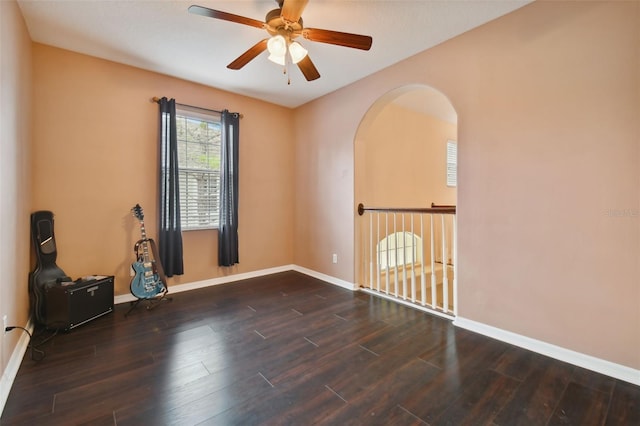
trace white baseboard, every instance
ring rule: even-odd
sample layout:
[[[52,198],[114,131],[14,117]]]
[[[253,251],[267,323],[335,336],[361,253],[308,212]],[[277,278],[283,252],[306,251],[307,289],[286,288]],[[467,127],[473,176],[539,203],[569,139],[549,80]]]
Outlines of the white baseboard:
[[[353,291],[357,289],[355,284],[303,267],[292,264],[270,268],[244,273],[215,278],[172,286],[170,288],[170,293],[175,293],[213,286],[273,274],[293,270],[343,288]],[[128,294],[114,296],[114,304],[128,303],[137,300],[133,295]]]
[[[12,386],[24,356],[28,348],[30,340],[29,335],[22,330],[16,328],[12,333],[20,333],[22,334],[12,354],[6,367],[3,372],[0,383],[0,416],[1,416]],[[34,325],[30,319],[25,328],[30,332],[28,333],[33,334]]]
[[[357,289],[356,284],[333,277],[310,269],[296,265],[291,265],[293,270],[304,274],[318,279],[343,288],[353,291]]]
[[[188,283],[171,286],[169,289],[169,294],[182,292],[217,285],[263,276],[292,270],[296,269],[294,265],[285,265],[277,267],[269,268],[260,270],[209,279]],[[123,295],[118,295],[114,297],[114,303],[118,304],[131,302],[137,300],[132,294],[125,294]]]
[[[531,351],[565,362],[637,385],[640,385],[640,370],[635,369],[574,351],[498,328],[461,317],[457,317],[453,322],[454,325]]]

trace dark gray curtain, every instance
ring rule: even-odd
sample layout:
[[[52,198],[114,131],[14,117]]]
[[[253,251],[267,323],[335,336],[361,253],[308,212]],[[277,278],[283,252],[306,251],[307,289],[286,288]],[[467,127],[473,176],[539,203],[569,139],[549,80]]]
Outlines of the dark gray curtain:
[[[183,268],[183,251],[181,231],[179,189],[176,114],[175,100],[164,97],[159,101],[160,109],[160,166],[159,235],[158,248],[160,260],[166,276],[180,275],[184,273]]]
[[[218,262],[220,266],[230,266],[239,263],[238,247],[238,170],[239,114],[223,110],[221,116],[221,150],[220,203],[218,246]]]

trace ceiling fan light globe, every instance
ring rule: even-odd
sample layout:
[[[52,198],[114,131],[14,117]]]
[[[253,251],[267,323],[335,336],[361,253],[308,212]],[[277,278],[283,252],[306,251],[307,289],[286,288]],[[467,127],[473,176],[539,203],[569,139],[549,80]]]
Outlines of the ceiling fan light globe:
[[[269,60],[279,65],[285,66],[285,56],[283,55],[278,55],[271,53],[268,57]]]
[[[297,42],[293,41],[289,46],[289,52],[293,63],[296,64],[306,57],[308,53],[308,51],[301,45]]]
[[[287,47],[285,38],[281,35],[275,35],[268,40],[267,44],[267,48],[270,54],[284,57],[286,53]]]

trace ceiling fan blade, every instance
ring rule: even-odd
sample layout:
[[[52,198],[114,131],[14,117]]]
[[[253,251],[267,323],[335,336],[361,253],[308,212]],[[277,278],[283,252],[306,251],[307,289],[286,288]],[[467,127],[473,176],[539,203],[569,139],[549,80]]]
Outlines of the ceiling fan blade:
[[[258,55],[267,49],[267,43],[268,39],[263,39],[245,52],[227,66],[227,68],[235,70],[239,70]]]
[[[299,21],[304,10],[309,0],[284,0],[281,11],[281,17],[290,22],[294,22],[294,23]]]
[[[307,81],[311,81],[319,78],[320,74],[311,60],[307,54],[302,60],[297,63],[298,67],[305,77]]]
[[[311,41],[326,43],[364,50],[370,50],[372,43],[372,37],[368,36],[321,29],[305,28],[302,32],[303,37]]]
[[[263,29],[265,26],[264,22],[249,18],[225,12],[211,9],[196,5],[193,5],[188,8],[189,13],[195,14],[207,17],[224,20],[228,21],[247,25]]]

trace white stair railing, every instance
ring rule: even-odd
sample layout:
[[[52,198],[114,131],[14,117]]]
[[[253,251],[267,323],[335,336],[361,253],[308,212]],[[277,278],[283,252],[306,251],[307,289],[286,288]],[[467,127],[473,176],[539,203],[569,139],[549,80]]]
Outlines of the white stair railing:
[[[361,203],[358,207],[358,212],[362,219],[360,228],[362,235],[359,257],[363,266],[359,273],[358,284],[365,291],[400,300],[451,318],[457,314],[457,282],[456,210],[455,206],[433,206],[429,208],[390,208],[364,207]],[[428,220],[429,227],[425,230],[425,220]],[[414,225],[419,219],[419,226]]]

